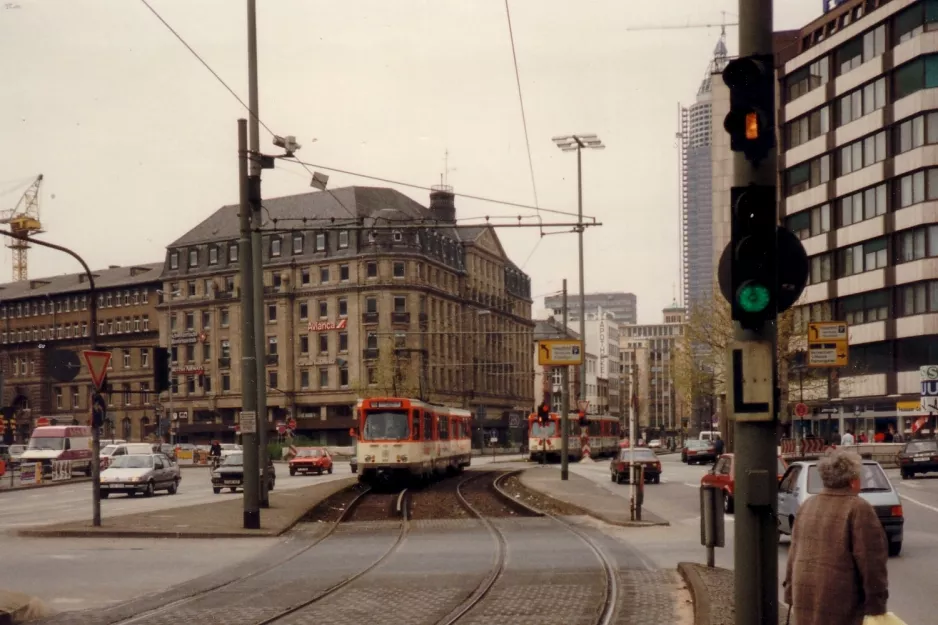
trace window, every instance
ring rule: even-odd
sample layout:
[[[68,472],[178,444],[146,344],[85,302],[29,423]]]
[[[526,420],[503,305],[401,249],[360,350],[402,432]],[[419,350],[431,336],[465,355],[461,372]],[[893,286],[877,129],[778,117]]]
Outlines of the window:
[[[148,349],[141,349],[140,353],[141,363],[141,368],[149,368],[149,363],[150,353]]]
[[[195,354],[195,346],[192,344],[185,346],[186,358],[186,363],[192,363],[196,361]]]
[[[828,58],[825,56],[811,64],[798,69],[791,73],[786,79],[786,89],[789,102],[828,82],[829,67]]]
[[[840,175],[845,175],[884,160],[886,156],[886,132],[884,131],[843,147],[839,151]]]
[[[188,281],[187,284],[187,297],[195,297],[196,293],[196,281]]]
[[[54,392],[55,396],[56,408],[59,409],[63,409],[63,394],[61,388],[56,388]]]
[[[883,184],[839,199],[840,209],[840,223],[841,227],[860,222],[886,213],[887,203],[886,185]]]
[[[402,313],[407,311],[407,303],[406,296],[394,296],[393,301],[393,312],[398,313]]]
[[[230,341],[226,339],[221,341],[220,348],[220,358],[230,358],[231,356]]]
[[[366,341],[366,349],[371,350],[378,350],[378,337],[376,333],[371,332],[367,334]]]
[[[270,238],[270,246],[269,253],[271,258],[280,257],[282,253],[282,241],[280,237],[276,236]]]
[[[269,336],[267,339],[268,347],[268,355],[278,355],[278,344],[277,337],[273,336]]]
[[[904,316],[938,312],[938,281],[927,281],[899,287],[898,294],[899,315]]]
[[[198,266],[198,249],[190,249],[188,255],[189,263],[188,261],[189,268]]]
[[[338,351],[341,353],[348,352],[348,332],[340,332],[338,335]]]
[[[378,301],[376,297],[366,297],[366,313],[371,313],[373,314],[378,313]]]
[[[308,370],[302,370],[300,374],[300,387],[305,389],[310,387],[310,378]]]
[[[345,249],[349,247],[349,231],[340,231],[338,241],[338,249]]]
[[[179,265],[179,255],[177,251],[170,252],[170,269],[178,269]]]
[[[274,389],[278,388],[278,375],[277,371],[273,370],[268,372],[268,387]]]
[[[208,261],[209,265],[218,265],[218,250],[217,246],[209,246],[209,250]]]
[[[230,243],[228,250],[228,257],[229,263],[233,263],[238,261],[238,244],[234,243]]]
[[[925,116],[919,116],[903,122],[894,130],[894,142],[896,154],[902,153],[921,146],[925,143]]]
[[[315,251],[320,252],[326,250],[326,233],[317,233],[315,236]]]
[[[790,169],[786,173],[787,187],[788,195],[793,195],[830,181],[830,155],[824,155],[819,158],[800,164]]]
[[[329,372],[328,368],[320,368],[319,373],[319,388],[329,388]]]
[[[348,317],[348,302],[347,298],[340,298],[337,300],[338,308],[338,317]]]
[[[271,304],[267,306],[267,317],[268,323],[276,323],[277,319],[277,304]]]
[[[304,239],[304,235],[301,233],[295,233],[292,240],[293,242],[293,254],[301,254],[303,251]]]
[[[123,366],[125,369],[131,367],[131,355],[129,350],[124,350],[123,355]]]
[[[896,69],[893,74],[893,97],[895,101],[923,89],[938,87],[938,55],[926,55]]]
[[[339,368],[339,384],[341,388],[346,388],[349,384],[349,368],[344,366]]]
[[[211,345],[208,341],[202,344],[202,353],[203,361],[207,362],[211,360]]]
[[[838,100],[839,120],[839,125],[844,125],[885,106],[885,78],[881,78],[843,96]]]
[[[321,300],[318,305],[319,307],[319,319],[328,319],[328,300]]]
[[[339,268],[340,272],[340,282],[348,282],[350,278],[350,274],[349,265],[345,264],[341,264]]]
[[[309,339],[308,335],[302,335],[300,338],[300,350],[301,354],[309,354]]]
[[[794,148],[810,140],[827,133],[830,130],[829,107],[825,106],[799,118],[794,120],[787,125],[787,130],[788,148]]]
[[[378,266],[377,262],[369,261],[366,265],[366,274],[367,278],[377,278],[378,274]]]
[[[835,53],[835,63],[838,75],[846,73],[862,64],[863,60],[863,36],[848,41],[838,48]]]
[[[896,263],[907,262],[927,257],[938,257],[938,226],[932,225],[903,231],[896,235]]]
[[[887,239],[884,237],[838,250],[838,277],[849,276],[884,267],[887,265]]]
[[[405,263],[402,261],[395,261],[393,264],[393,278],[405,278]]]
[[[938,3],[934,0],[928,0],[918,3],[893,17],[893,37],[897,45],[913,38],[927,31],[938,29]]]
[[[230,322],[229,311],[227,308],[223,308],[219,311],[220,317],[220,326],[225,328],[229,327]]]
[[[309,269],[301,269],[301,285],[307,286],[311,284],[311,278]]]
[[[407,336],[405,333],[395,333],[394,338],[394,345],[395,349],[401,349],[406,348],[407,340],[406,342]]]
[[[902,208],[925,201],[925,182],[926,180],[924,171],[919,171],[908,175],[904,176],[893,182],[893,194],[898,196],[896,203],[896,208]]]
[[[816,284],[831,280],[831,257],[830,253],[826,253],[810,257],[810,284]]]
[[[330,269],[327,265],[320,268],[320,284],[327,284],[330,279]]]
[[[375,386],[377,383],[377,375],[375,367],[368,367],[366,371],[367,381],[368,386]]]
[[[221,387],[223,392],[227,392],[231,390],[231,383],[230,374],[224,373],[221,377]]]
[[[318,338],[319,348],[319,355],[328,355],[329,349],[329,345],[328,334],[319,334]]]
[[[299,316],[300,320],[304,321],[308,319],[308,302],[301,302],[299,305]]]
[[[888,318],[890,291],[886,289],[862,294],[841,299],[838,304],[838,318],[842,318],[850,325],[855,325],[870,322],[884,320]]]

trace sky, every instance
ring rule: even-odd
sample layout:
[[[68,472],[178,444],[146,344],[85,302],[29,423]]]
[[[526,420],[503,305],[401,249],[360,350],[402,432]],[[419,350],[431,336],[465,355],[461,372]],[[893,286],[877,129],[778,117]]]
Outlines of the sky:
[[[631,31],[635,27],[718,23],[736,20],[736,3],[728,0],[671,0],[646,4],[628,0],[508,0],[534,176],[533,186],[504,0],[258,0],[260,119],[278,135],[294,135],[302,147],[296,156],[309,163],[426,186],[446,182],[463,193],[576,214],[576,153],[563,153],[550,141],[554,135],[597,133],[608,148],[583,153],[583,212],[602,224],[585,232],[585,290],[636,293],[639,322],[654,323],[679,292],[678,106],[692,103],[719,36],[719,27]],[[93,268],[163,261],[166,247],[221,206],[238,202],[236,120],[248,113],[140,0],[11,0],[0,5],[0,141],[0,210],[12,208],[31,180],[44,173],[41,203],[42,239],[75,249]],[[233,0],[147,0],[243,101],[247,101],[246,2]],[[499,228],[505,252],[531,276],[535,309],[567,279],[571,293],[578,288],[576,234],[540,235],[539,228]],[[456,197],[458,218],[526,216],[523,223],[570,223],[572,217]],[[264,197],[310,192],[308,172],[300,165],[282,162],[262,174]],[[775,30],[800,27],[821,14],[821,0],[776,1]],[[74,261],[54,251],[33,247],[28,254],[30,278],[77,272]],[[332,188],[354,185],[394,186],[323,170]],[[0,281],[11,280],[12,254],[1,250]],[[426,191],[394,187],[427,206]],[[276,154],[270,135],[262,130],[261,149]],[[737,30],[728,28],[728,51],[735,54]]]

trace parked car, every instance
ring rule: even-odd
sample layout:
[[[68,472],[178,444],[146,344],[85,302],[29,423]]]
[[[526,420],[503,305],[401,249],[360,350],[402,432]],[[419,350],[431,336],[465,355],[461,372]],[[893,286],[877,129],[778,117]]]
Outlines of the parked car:
[[[859,495],[873,506],[886,534],[890,556],[898,556],[902,548],[904,520],[903,509],[899,495],[893,486],[879,463],[864,459],[861,472],[861,489]],[[807,499],[823,490],[822,482],[817,467],[817,460],[791,463],[779,485],[777,521],[780,533],[790,535],[799,508]]]
[[[720,456],[713,468],[701,478],[701,488],[708,486],[715,486],[724,491],[724,510],[728,515],[734,512],[734,491],[735,485],[734,454],[728,453]],[[777,461],[777,475],[780,482],[787,469],[787,462],[779,455]]]
[[[107,469],[101,472],[100,479],[101,498],[106,498],[112,493],[125,493],[130,496],[140,493],[149,498],[158,490],[166,490],[171,496],[177,493],[181,478],[181,472],[178,466],[162,453],[123,455],[113,457]]]
[[[333,461],[327,450],[320,448],[302,447],[304,448],[298,448],[297,453],[289,462],[289,472],[291,476],[295,475],[299,472],[306,473],[316,472],[319,476],[326,472],[333,474]]]
[[[692,464],[714,462],[716,459],[716,449],[713,441],[708,440],[690,439],[685,442],[681,455],[681,459],[683,463]]]
[[[938,440],[930,439],[914,440],[908,442],[898,455],[898,462],[902,479],[909,479],[920,473],[938,472]]]
[[[649,442],[647,446],[651,449],[657,450],[662,448],[663,446],[662,441],[659,439],[654,439]]]
[[[657,456],[652,449],[645,447],[637,447],[633,450],[619,447],[618,456],[613,458],[610,465],[611,480],[617,483],[630,482],[631,453],[634,454],[634,462],[644,467],[644,478],[646,482],[659,483],[662,471],[661,463]]]
[[[233,493],[239,488],[243,488],[244,478],[243,453],[231,453],[223,459],[220,465],[212,470],[211,477],[212,489],[215,494],[219,494],[223,488],[229,488]],[[268,491],[274,490],[276,474],[273,462],[268,457]]]

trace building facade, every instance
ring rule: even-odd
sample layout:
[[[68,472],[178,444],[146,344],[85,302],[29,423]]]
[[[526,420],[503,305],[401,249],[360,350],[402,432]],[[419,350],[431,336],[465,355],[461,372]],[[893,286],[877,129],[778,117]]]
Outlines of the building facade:
[[[624,292],[607,292],[603,293],[585,293],[585,306],[588,319],[591,314],[595,316],[601,307],[613,319],[620,323],[637,323],[637,298],[635,294]],[[545,296],[544,307],[557,319],[562,318],[562,295]],[[568,313],[568,323],[579,322],[579,297],[574,294],[569,294],[567,299]]]
[[[578,333],[568,330],[564,332],[562,323],[551,317],[545,320],[537,320],[533,334],[534,341],[533,352],[534,380],[534,391],[533,402],[536,407],[546,400],[551,407],[551,411],[559,413],[563,407],[562,396],[563,389],[562,376],[563,367],[540,366],[538,359],[537,342],[542,340],[559,339],[579,339]],[[580,374],[581,368],[577,366],[568,366],[568,411],[573,412],[577,411],[577,400],[580,390]]]
[[[620,362],[619,345],[620,325],[617,319],[600,306],[595,313],[587,313],[587,318],[585,323],[586,337],[585,343],[587,352],[595,355],[597,360],[596,369],[597,386],[596,401],[590,401],[590,413],[606,415],[620,416]]]
[[[91,347],[90,294],[87,276],[83,273],[28,280],[0,285],[0,363],[4,376],[2,404],[14,410],[16,440],[26,441],[38,418],[44,417],[57,424],[89,424],[92,385],[89,372],[79,353]],[[153,387],[153,348],[158,345],[158,303],[162,263],[129,267],[113,267],[93,273],[97,300],[97,349],[112,352],[107,377],[111,392],[106,395],[109,408],[103,436],[137,441],[158,433],[159,401],[150,391]]]
[[[493,228],[457,226],[454,195],[448,186],[433,190],[429,209],[397,191],[383,188],[351,187],[266,200],[263,242],[265,353],[269,429],[290,418],[296,419],[298,433],[322,443],[345,444],[355,405],[360,396],[405,395],[476,410],[480,427],[506,427],[511,415],[528,413],[534,378],[530,356],[534,323],[531,319],[530,279],[508,258]],[[241,407],[240,278],[238,271],[238,206],[225,206],[169,246],[162,278],[165,292],[177,295],[162,305],[164,341],[173,340],[178,393],[173,399],[180,435],[191,440],[233,436],[236,416]]]
[[[779,66],[781,104],[778,118],[783,149],[780,158],[781,216],[788,228],[799,235],[810,258],[810,279],[796,312],[796,331],[803,336],[809,321],[837,320],[849,323],[849,365],[833,372],[831,384],[815,384],[803,395],[816,414],[822,407],[835,407],[837,426],[859,432],[884,431],[890,423],[907,432],[916,415],[900,414],[899,404],[918,401],[920,392],[919,366],[938,364],[938,179],[938,5],[932,0],[852,0],[841,4],[802,29],[794,55]],[[803,427],[818,429],[816,416]]]

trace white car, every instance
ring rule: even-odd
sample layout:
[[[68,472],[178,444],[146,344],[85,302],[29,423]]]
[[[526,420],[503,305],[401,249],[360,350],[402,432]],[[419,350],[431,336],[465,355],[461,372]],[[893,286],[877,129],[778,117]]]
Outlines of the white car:
[[[647,447],[651,449],[658,449],[662,448],[662,441],[658,439],[653,439],[655,440],[651,440],[648,444]]]
[[[141,492],[148,497],[152,496],[156,490],[165,490],[171,495],[176,494],[181,480],[181,472],[179,466],[162,453],[153,453],[145,455],[124,455],[114,457],[107,469],[100,473],[100,492],[102,498],[106,498],[112,493],[126,493],[129,497]]]

